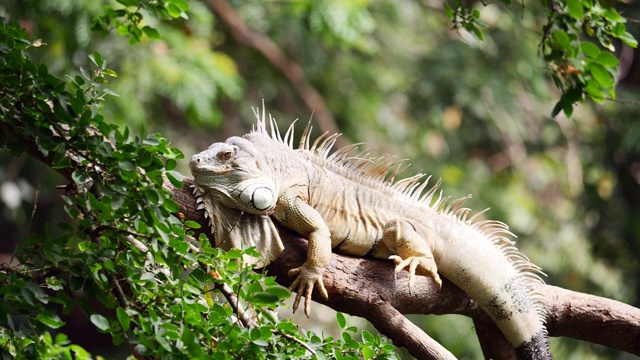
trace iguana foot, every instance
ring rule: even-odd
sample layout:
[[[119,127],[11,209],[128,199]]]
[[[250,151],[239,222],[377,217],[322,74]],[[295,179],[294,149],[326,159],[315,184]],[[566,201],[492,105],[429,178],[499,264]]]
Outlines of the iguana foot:
[[[395,273],[399,272],[406,268],[409,273],[409,286],[411,290],[414,284],[415,274],[432,277],[440,290],[442,282],[437,272],[437,265],[432,257],[421,257],[411,256],[405,259],[404,259],[397,255],[393,255],[388,258],[396,263]]]
[[[324,267],[316,266],[309,266],[305,264],[297,268],[291,269],[288,273],[289,276],[297,276],[289,288],[290,291],[296,291],[296,297],[293,306],[293,312],[295,313],[299,305],[302,296],[305,297],[304,311],[306,316],[310,317],[310,307],[311,297],[314,286],[316,286],[320,294],[328,301],[328,295],[323,283],[322,278],[324,271]]]

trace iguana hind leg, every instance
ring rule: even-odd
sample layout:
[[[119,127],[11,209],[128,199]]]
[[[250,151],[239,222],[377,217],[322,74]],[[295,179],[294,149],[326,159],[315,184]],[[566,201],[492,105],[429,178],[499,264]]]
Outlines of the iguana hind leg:
[[[409,273],[409,283],[410,289],[413,287],[415,274],[432,277],[439,288],[441,287],[442,283],[437,271],[437,266],[432,252],[427,241],[417,232],[415,228],[409,221],[401,219],[395,219],[387,223],[383,230],[382,241],[393,254],[388,258],[396,263],[396,273],[406,268]]]

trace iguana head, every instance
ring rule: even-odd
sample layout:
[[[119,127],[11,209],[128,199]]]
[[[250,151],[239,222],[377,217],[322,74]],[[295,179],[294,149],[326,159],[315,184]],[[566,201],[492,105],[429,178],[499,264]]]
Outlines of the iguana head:
[[[194,180],[195,185],[205,192],[210,191],[214,192],[217,198],[227,206],[252,214],[262,215],[272,213],[275,208],[277,199],[275,186],[268,176],[259,167],[257,161],[258,152],[252,143],[240,137],[232,137],[223,142],[214,143],[206,150],[193,156],[189,164]]]

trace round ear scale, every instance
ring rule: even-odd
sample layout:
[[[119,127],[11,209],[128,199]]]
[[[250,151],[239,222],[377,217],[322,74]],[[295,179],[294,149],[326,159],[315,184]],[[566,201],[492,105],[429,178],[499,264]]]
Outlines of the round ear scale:
[[[265,184],[260,183],[256,183],[248,186],[241,192],[240,196],[240,200],[244,203],[253,207],[258,210],[263,211],[267,210],[275,205],[275,197],[272,188]]]

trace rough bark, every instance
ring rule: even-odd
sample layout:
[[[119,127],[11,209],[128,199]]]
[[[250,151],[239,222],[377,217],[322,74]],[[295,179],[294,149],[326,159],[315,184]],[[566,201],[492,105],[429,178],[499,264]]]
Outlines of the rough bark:
[[[313,299],[338,311],[366,318],[397,345],[406,347],[415,357],[423,359],[433,358],[433,340],[399,314],[458,314],[471,317],[476,325],[485,356],[501,359],[513,358],[513,352],[505,347],[506,342],[488,316],[467,295],[445,279],[440,292],[430,277],[417,277],[414,291],[409,291],[406,272],[395,274],[392,262],[373,259],[364,259],[334,254],[323,279],[330,298],[326,301],[314,291]],[[547,326],[550,335],[574,338],[619,349],[640,356],[640,310],[618,301],[541,284],[541,291],[547,298]],[[268,274],[274,276],[281,285],[288,286],[292,280],[286,275],[289,269],[302,265],[306,256],[306,240],[286,229],[280,230],[285,247],[283,254],[267,267]],[[175,199],[186,218],[200,223],[207,228],[204,216],[195,207],[195,201],[189,189],[192,180],[186,179],[184,189],[174,189]]]

